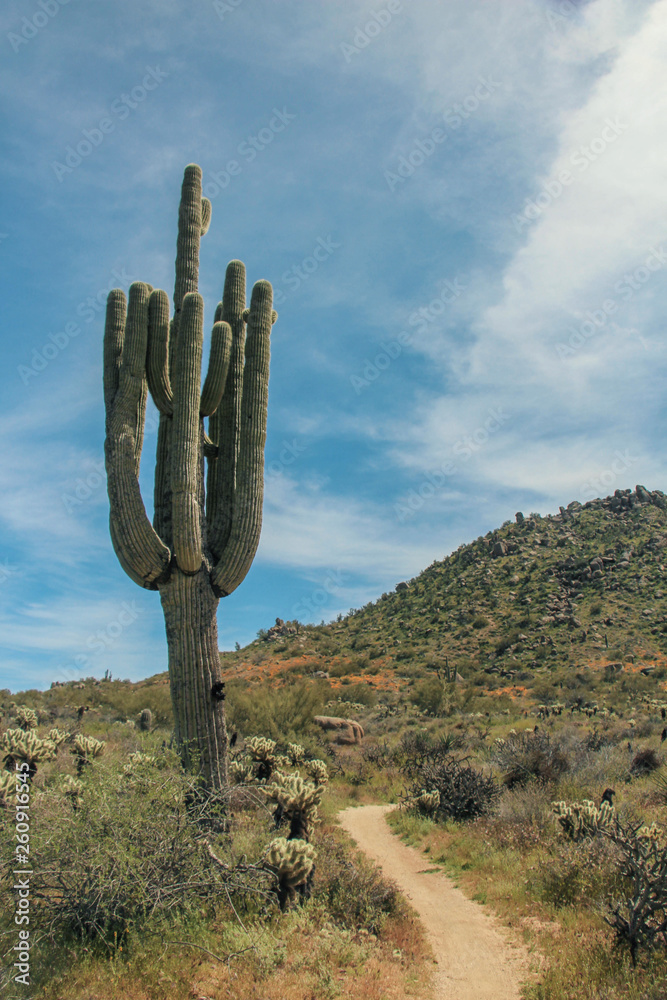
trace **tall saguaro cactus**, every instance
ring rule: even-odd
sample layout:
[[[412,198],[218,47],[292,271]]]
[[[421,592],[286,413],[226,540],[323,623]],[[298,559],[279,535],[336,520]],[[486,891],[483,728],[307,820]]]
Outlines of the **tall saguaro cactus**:
[[[271,327],[278,315],[272,310],[272,287],[266,280],[255,283],[247,310],[244,265],[234,259],[227,267],[223,297],[216,310],[207,375],[202,389],[203,301],[198,292],[199,246],[210,222],[211,204],[201,194],[201,168],[191,163],[185,171],[180,202],[173,318],[169,318],[168,294],[138,281],[129,288],[129,302],[118,288],[108,295],[104,347],[104,390],[106,409],[105,451],[110,505],[110,536],[120,564],[137,585],[160,592],[167,633],[170,683],[177,741],[185,767],[192,768],[198,762],[204,782],[212,792],[227,788],[227,737],[217,635],[216,609],[220,598],[229,595],[245,578],[256,552],[261,529]],[[148,391],[160,413],[157,450],[153,524],[147,516],[138,481]]]

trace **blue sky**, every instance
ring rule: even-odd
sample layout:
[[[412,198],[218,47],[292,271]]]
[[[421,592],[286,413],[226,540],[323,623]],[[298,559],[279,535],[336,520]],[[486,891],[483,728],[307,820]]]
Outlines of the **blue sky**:
[[[95,4],[77,0],[8,0],[0,14],[2,95],[0,256],[3,300],[0,435],[0,687],[46,687],[54,680],[104,674],[137,679],[166,668],[166,641],[158,595],[137,588],[120,568],[110,545],[103,459],[102,347],[103,305],[108,290],[140,279],[172,292],[179,188],[186,163],[199,162],[214,213],[202,245],[200,281],[209,330],[228,259],[244,259],[250,282],[266,277],[275,285],[279,320],[273,329],[264,525],[257,557],[243,585],[219,605],[220,648],[246,643],[277,617],[319,622],[363,604],[521,510],[542,512],[639,483],[666,490],[664,318],[667,314],[667,0],[447,0],[350,2],[243,0],[123,0]],[[151,511],[156,419],[149,411],[140,484]]]

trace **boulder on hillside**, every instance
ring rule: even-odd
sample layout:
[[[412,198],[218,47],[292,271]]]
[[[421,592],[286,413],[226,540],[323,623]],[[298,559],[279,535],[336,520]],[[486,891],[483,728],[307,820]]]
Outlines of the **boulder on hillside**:
[[[316,716],[313,721],[326,731],[336,731],[336,742],[347,745],[354,744],[360,744],[364,736],[364,731],[360,724],[352,720],[336,717]]]

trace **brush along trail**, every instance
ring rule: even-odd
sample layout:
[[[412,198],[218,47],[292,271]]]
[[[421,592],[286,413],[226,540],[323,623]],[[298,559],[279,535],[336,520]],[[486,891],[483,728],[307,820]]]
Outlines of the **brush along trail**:
[[[529,975],[527,952],[508,940],[508,932],[477,903],[467,898],[446,875],[430,866],[422,852],[404,844],[393,834],[385,821],[385,814],[396,807],[389,805],[368,805],[348,808],[339,814],[340,823],[362,850],[380,866],[386,876],[394,881],[417,913],[426,931],[437,965],[434,981],[434,1000],[521,1000],[521,984]]]

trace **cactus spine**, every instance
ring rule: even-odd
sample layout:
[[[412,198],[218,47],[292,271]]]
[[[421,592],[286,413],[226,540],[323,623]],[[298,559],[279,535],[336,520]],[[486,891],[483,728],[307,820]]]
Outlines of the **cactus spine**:
[[[239,260],[228,264],[222,301],[216,311],[207,376],[201,389],[201,365],[203,349],[203,301],[198,292],[199,246],[210,220],[211,204],[201,196],[201,169],[192,163],[185,169],[179,213],[173,319],[166,293],[141,282],[131,285],[128,304],[121,290],[113,290],[108,297],[104,355],[104,376],[107,417],[106,455],[112,543],[122,567],[139,586],[159,591],[164,612],[169,654],[169,673],[177,743],[186,768],[198,767],[208,790],[219,791],[228,787],[227,739],[218,649],[216,613],[219,599],[233,592],[246,576],[256,552],[261,526],[271,327],[278,315],[272,310],[272,286],[266,281],[256,282],[247,310],[244,266]],[[152,525],[147,516],[138,485],[147,391],[160,412],[155,479],[155,511]],[[208,435],[203,424],[209,418]]]

